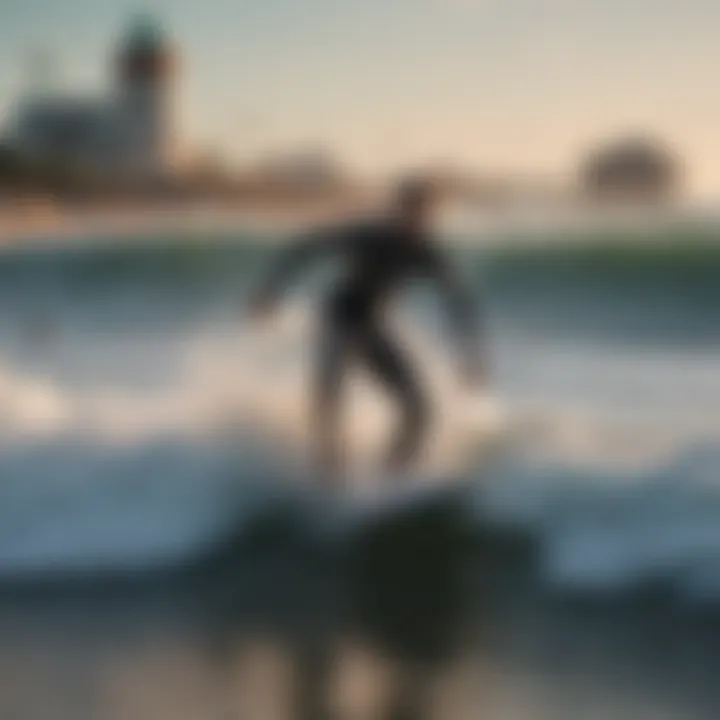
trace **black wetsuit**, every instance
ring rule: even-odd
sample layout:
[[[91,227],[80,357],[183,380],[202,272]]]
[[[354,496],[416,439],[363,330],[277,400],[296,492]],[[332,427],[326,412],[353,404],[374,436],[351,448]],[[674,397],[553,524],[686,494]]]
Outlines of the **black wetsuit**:
[[[402,466],[412,458],[419,445],[427,424],[428,414],[422,387],[401,347],[387,336],[384,328],[383,311],[394,293],[409,281],[426,278],[438,284],[447,302],[457,335],[465,350],[474,351],[474,340],[477,334],[475,303],[458,282],[451,268],[427,237],[412,233],[391,220],[347,226],[324,232],[299,243],[288,251],[275,267],[262,293],[267,297],[275,296],[305,263],[320,258],[338,256],[345,261],[345,272],[323,303],[324,333],[318,366],[317,407],[323,458],[330,465],[337,464],[339,449],[337,445],[337,413],[342,377],[351,360],[360,361],[403,406],[404,418],[400,433],[393,445],[388,459],[391,466]]]

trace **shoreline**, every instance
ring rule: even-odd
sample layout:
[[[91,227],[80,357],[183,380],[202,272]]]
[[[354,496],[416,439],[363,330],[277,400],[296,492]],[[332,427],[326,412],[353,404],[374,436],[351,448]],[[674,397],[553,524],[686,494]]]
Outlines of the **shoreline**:
[[[333,221],[351,216],[361,217],[380,205],[378,198],[367,197],[361,200],[287,204],[263,203],[232,205],[211,202],[191,204],[104,206],[61,206],[50,203],[20,204],[0,203],[0,250],[33,247],[61,249],[91,240],[100,242],[119,237],[132,237],[159,233],[178,234],[241,232],[272,234],[292,233],[300,226]],[[720,233],[720,209],[714,205],[688,205],[654,209],[630,208],[544,207],[470,208],[451,211],[442,223],[451,234],[457,234],[479,244],[494,240],[504,242],[543,242],[552,234],[559,239],[590,239],[595,235],[624,233],[636,237],[665,232],[682,232],[706,234]]]
[[[45,244],[55,241],[81,240],[89,238],[100,239],[119,234],[134,235],[144,233],[249,230],[281,230],[294,228],[299,224],[323,221],[349,213],[366,211],[370,203],[348,203],[329,202],[324,203],[297,205],[272,205],[265,203],[231,206],[213,203],[187,204],[182,205],[67,207],[43,204],[12,207],[0,206],[0,247],[12,247],[26,243]]]

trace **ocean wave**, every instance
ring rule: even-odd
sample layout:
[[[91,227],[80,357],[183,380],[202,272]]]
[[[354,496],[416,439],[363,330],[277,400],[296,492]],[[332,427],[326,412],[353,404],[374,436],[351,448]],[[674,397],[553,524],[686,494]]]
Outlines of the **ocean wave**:
[[[561,593],[614,597],[632,594],[645,588],[661,585],[670,589],[681,602],[720,602],[720,585],[717,581],[717,571],[720,561],[720,444],[708,443],[689,448],[676,458],[647,469],[605,470],[577,467],[531,465],[502,474],[482,489],[482,515],[502,524],[522,529],[534,538],[539,550],[542,577],[549,587]]]
[[[290,488],[309,479],[300,466],[311,440],[306,383],[311,315],[305,303],[293,303],[268,334],[246,327],[229,308],[272,252],[263,239],[224,237],[162,238],[64,250],[13,250],[0,256],[0,295],[6,308],[0,331],[0,578],[81,571],[155,568],[183,562],[261,509],[278,487]],[[705,340],[719,336],[714,308],[720,307],[720,246],[676,240],[661,247],[620,248],[615,241],[570,250],[558,243],[532,248],[474,248],[463,268],[488,285],[491,327],[501,324],[504,335],[492,347],[507,354],[497,371],[510,373],[524,400],[539,390],[547,410],[532,417],[510,402],[477,397],[471,403],[456,386],[445,345],[420,322],[414,305],[398,328],[422,362],[440,425],[428,450],[427,473],[461,472],[479,486],[478,524],[491,520],[521,527],[539,544],[544,580],[560,592],[623,593],[660,579],[686,600],[717,599],[720,550],[719,452],[715,446],[693,447],[675,461],[657,459],[713,426],[714,355],[623,353],[615,362],[596,348],[607,339],[600,329],[637,340],[652,326],[674,352],[681,328]],[[387,405],[361,380],[351,388],[347,428],[359,454],[375,457],[393,419]],[[616,416],[644,425],[648,415],[664,414],[669,433],[638,439]],[[489,471],[484,450],[495,443],[510,448],[507,469]],[[622,464],[626,449],[647,451],[654,464]],[[559,342],[558,327],[586,333],[592,343]],[[561,410],[563,392],[581,406],[572,414]],[[611,434],[589,410],[608,411]],[[525,462],[517,448],[544,451]],[[204,305],[198,299],[219,294],[222,302]],[[503,342],[513,333],[522,339],[503,350]],[[187,313],[200,313],[202,322],[187,323]],[[536,338],[549,325],[554,330],[539,343]]]
[[[483,243],[470,247],[462,243],[448,245],[460,269],[482,300],[491,323],[517,327],[527,333],[551,333],[602,342],[719,344],[720,334],[714,316],[720,309],[720,241],[704,237],[658,236],[654,241],[640,242],[630,237],[571,242],[557,237],[525,244]],[[21,321],[32,328],[53,328],[65,315],[84,316],[90,324],[118,333],[131,323],[161,328],[214,317],[237,318],[249,291],[270,262],[280,237],[245,233],[119,238],[62,250],[46,248],[16,248],[0,253],[0,301],[15,312],[0,318],[0,326]],[[310,274],[293,293],[316,299],[324,282],[323,272]],[[414,301],[419,307],[423,297],[415,293]]]
[[[287,396],[292,380],[253,407],[246,387],[243,404],[215,405],[173,426],[170,414],[157,413],[151,424],[130,435],[118,431],[117,408],[109,398],[88,427],[86,415],[72,411],[79,401],[54,391],[50,427],[43,408],[36,426],[21,412],[14,421],[18,436],[0,448],[0,581],[74,576],[78,573],[144,571],[184,565],[241,531],[268,508],[312,491],[312,475],[301,454],[308,439],[302,410]],[[720,602],[717,570],[720,560],[720,444],[693,445],[674,458],[663,460],[663,452],[631,465],[601,457],[590,462],[586,454],[588,438],[599,432],[587,424],[579,441],[576,420],[552,414],[532,417],[512,411],[500,420],[497,409],[481,404],[474,407],[475,435],[467,434],[463,445],[452,431],[441,462],[424,469],[425,481],[457,473],[477,489],[476,524],[508,527],[527,536],[538,549],[538,571],[548,587],[561,595],[581,593],[601,598],[624,596],[660,583],[672,589],[680,601]],[[549,432],[559,452],[553,462],[538,457],[535,441],[542,435],[546,446]],[[141,414],[140,398],[129,413],[131,418]],[[499,441],[499,455],[486,453]],[[573,457],[569,443],[581,445]]]
[[[4,434],[0,449],[0,579],[161,568],[189,560],[230,532],[240,531],[246,519],[261,511],[270,497],[295,495],[299,487],[311,490],[308,450],[313,442],[305,380],[304,342],[311,316],[303,304],[291,306],[270,333],[246,328],[220,344],[188,343],[175,377],[166,365],[167,383],[159,385],[69,382],[61,376],[39,375],[10,366],[0,366],[0,422]],[[434,431],[424,464],[428,471],[446,472],[477,457],[483,442],[502,432],[502,410],[489,401],[462,402],[438,353],[422,350],[433,395],[439,399],[441,427]],[[386,403],[361,383],[351,389],[346,417],[350,453],[357,463],[372,465],[392,427],[393,415]],[[419,334],[408,339],[414,344],[431,342]]]
[[[717,279],[720,269],[720,233],[688,230],[683,232],[656,232],[647,237],[632,233],[567,237],[561,234],[534,237],[525,242],[503,243],[501,239],[483,238],[474,243],[447,236],[447,247],[462,259],[462,264],[504,282],[514,280],[521,285],[536,277],[579,282],[588,277],[648,283],[670,283],[669,288],[690,280]],[[45,281],[53,277],[102,286],[109,282],[205,282],[251,274],[286,240],[293,236],[237,230],[220,232],[118,236],[66,247],[14,246],[0,252],[0,278],[12,282],[25,282],[37,277]]]

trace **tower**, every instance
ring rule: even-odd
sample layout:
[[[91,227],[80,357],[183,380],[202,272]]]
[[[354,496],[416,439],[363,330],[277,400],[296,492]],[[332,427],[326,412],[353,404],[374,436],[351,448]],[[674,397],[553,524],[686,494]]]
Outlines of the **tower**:
[[[173,139],[172,87],[175,68],[175,56],[158,24],[149,19],[141,19],[133,24],[121,46],[117,61],[117,77],[119,92],[117,115],[118,153],[118,164],[124,172],[143,177],[155,177],[164,173],[170,164]]]

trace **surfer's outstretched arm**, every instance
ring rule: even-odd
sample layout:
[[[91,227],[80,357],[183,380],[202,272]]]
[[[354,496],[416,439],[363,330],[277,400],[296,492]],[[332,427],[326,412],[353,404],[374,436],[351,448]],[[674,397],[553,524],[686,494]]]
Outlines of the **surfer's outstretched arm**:
[[[343,231],[338,229],[327,228],[305,234],[299,237],[289,249],[285,250],[275,262],[254,294],[252,300],[254,309],[263,310],[273,305],[277,299],[292,282],[301,270],[313,262],[335,254],[343,245]]]
[[[455,269],[440,253],[435,252],[430,256],[429,271],[440,293],[450,319],[456,343],[465,363],[466,372],[476,379],[481,379],[485,372],[485,365],[482,350],[482,322],[479,299],[461,279]]]

